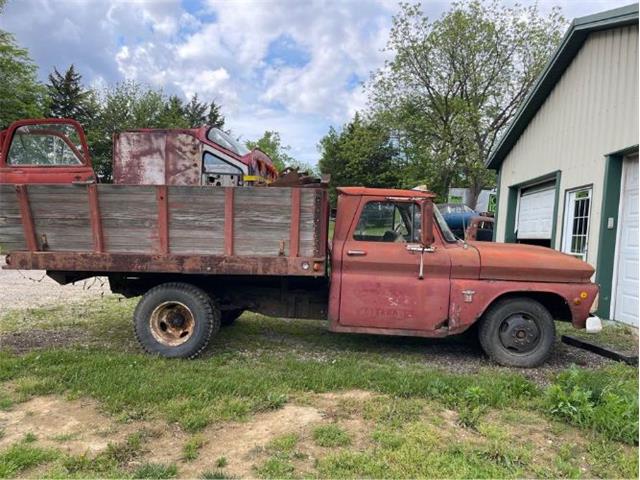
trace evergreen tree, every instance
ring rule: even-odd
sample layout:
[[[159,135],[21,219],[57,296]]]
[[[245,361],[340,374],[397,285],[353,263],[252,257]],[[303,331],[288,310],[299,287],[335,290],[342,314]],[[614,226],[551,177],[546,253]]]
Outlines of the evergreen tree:
[[[55,67],[53,72],[48,75],[49,82],[46,86],[48,93],[48,116],[60,118],[71,118],[76,120],[86,126],[96,114],[95,96],[91,90],[85,90],[81,83],[82,77],[75,69],[73,63],[62,75]]]
[[[190,126],[187,119],[185,109],[184,102],[176,95],[172,95],[167,100],[160,115],[159,123],[161,128],[187,128]]]
[[[193,128],[201,126],[207,124],[207,117],[206,113],[208,107],[206,103],[202,103],[198,101],[198,95],[194,94],[191,99],[189,103],[184,107],[184,115],[189,127]]]
[[[223,129],[225,123],[225,119],[221,112],[221,106],[216,104],[215,101],[212,101],[209,107],[209,111],[206,118],[206,123],[207,125],[221,129]]]

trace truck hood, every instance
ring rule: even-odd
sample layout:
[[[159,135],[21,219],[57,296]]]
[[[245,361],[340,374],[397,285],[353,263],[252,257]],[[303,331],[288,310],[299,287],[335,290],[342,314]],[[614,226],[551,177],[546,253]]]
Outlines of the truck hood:
[[[589,282],[594,272],[594,268],[587,263],[569,255],[548,248],[521,244],[478,242],[469,242],[472,246],[478,250],[480,258],[480,279],[547,282]]]

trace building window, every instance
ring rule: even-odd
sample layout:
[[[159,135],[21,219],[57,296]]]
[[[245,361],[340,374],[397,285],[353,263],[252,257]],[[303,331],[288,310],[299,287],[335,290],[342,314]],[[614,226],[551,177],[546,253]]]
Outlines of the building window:
[[[592,192],[591,187],[566,192],[565,215],[563,245],[562,251],[586,261],[588,246],[589,224]]]

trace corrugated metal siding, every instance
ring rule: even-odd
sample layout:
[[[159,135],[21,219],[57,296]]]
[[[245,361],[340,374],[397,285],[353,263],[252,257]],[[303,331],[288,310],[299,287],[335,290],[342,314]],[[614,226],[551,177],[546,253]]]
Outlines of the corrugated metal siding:
[[[562,170],[555,249],[560,247],[563,227],[564,203],[565,190],[593,183],[592,211],[587,262],[595,266],[605,161],[605,154],[638,144],[638,26],[630,26],[591,34],[548,98],[504,161],[501,174],[501,195],[505,203],[499,210],[497,241],[505,241],[506,204],[508,187],[557,170]]]

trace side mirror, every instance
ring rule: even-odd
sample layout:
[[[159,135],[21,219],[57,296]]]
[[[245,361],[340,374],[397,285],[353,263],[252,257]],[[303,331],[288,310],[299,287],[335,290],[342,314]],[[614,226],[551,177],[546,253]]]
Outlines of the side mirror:
[[[421,201],[422,206],[421,223],[421,242],[424,247],[428,248],[432,245],[434,241],[433,230],[433,218],[434,214],[433,209],[434,208],[433,203],[431,199],[428,199],[422,202]]]

